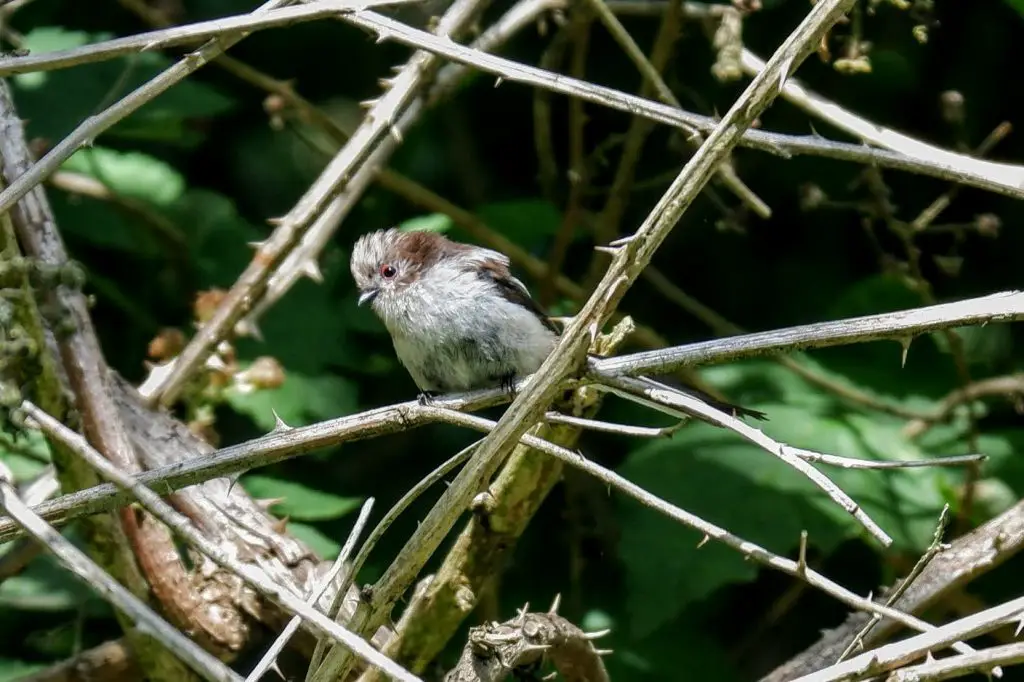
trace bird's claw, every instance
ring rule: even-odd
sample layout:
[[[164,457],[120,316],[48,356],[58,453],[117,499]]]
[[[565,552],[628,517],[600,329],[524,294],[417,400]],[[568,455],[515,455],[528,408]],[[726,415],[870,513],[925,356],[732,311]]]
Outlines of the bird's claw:
[[[433,399],[437,396],[441,394],[436,391],[423,391],[417,395],[417,400],[418,404],[422,406],[429,406],[433,404]]]
[[[517,394],[515,385],[516,383],[516,377],[515,373],[508,373],[510,374],[503,375],[500,380],[500,387],[514,400]]]

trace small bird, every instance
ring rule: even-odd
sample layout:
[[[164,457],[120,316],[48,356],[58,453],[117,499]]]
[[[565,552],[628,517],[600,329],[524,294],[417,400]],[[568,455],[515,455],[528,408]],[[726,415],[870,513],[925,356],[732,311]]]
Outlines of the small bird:
[[[525,285],[511,274],[509,257],[496,251],[450,240],[434,231],[402,231],[394,228],[365,234],[355,242],[349,265],[359,292],[358,305],[369,304],[389,331],[398,357],[426,399],[438,394],[502,386],[510,390],[516,380],[536,371],[554,348],[560,332],[532,297]],[[761,413],[714,400],[700,391],[689,387],[683,390],[728,413],[763,418]]]

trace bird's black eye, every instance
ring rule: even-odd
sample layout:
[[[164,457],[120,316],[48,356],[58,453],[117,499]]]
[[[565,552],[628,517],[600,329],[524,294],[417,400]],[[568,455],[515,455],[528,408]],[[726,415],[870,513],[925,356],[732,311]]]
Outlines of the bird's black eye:
[[[398,273],[395,267],[388,264],[382,264],[379,271],[381,276],[386,279],[391,279]]]

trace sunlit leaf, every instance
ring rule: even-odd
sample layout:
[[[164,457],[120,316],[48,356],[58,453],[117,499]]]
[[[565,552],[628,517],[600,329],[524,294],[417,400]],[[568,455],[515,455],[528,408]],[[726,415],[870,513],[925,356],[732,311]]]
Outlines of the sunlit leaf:
[[[45,663],[29,662],[7,658],[0,658],[0,682],[13,682],[45,668],[49,665]]]
[[[84,119],[105,108],[172,65],[172,60],[162,53],[147,51],[112,60],[82,65],[69,69],[20,75],[15,79],[20,113],[28,119],[29,134],[55,139],[64,135]],[[197,134],[187,135],[186,121],[220,115],[234,107],[233,100],[199,79],[189,78],[175,85],[105,132],[103,136],[117,136],[123,133],[132,140],[148,139],[178,146],[194,145],[204,138]],[[104,33],[89,34],[51,26],[33,29],[25,35],[26,45],[34,54],[99,42],[112,36]]]
[[[320,557],[325,560],[331,560],[336,558],[343,543],[330,538],[314,527],[303,523],[288,522],[288,531],[306,545]]]
[[[164,162],[151,156],[136,152],[123,152],[101,147],[92,147],[79,150],[64,163],[62,169],[83,173],[98,180],[116,194],[143,200],[156,205],[166,206],[180,198],[185,190],[185,181],[181,174]]]
[[[415,217],[407,220],[398,226],[401,231],[425,231],[443,233],[451,229],[453,222],[447,215],[437,213]]]
[[[77,610],[85,604],[95,607],[99,599],[92,591],[48,555],[42,555],[31,562],[20,574],[7,578],[0,586],[0,608],[9,608],[30,611],[56,612]]]
[[[344,378],[332,376],[311,377],[287,370],[285,382],[277,388],[244,392],[233,388],[227,391],[227,400],[235,410],[252,418],[260,428],[269,431],[275,427],[275,413],[286,423],[292,426],[304,425],[320,420],[349,414],[357,410],[356,385]]]
[[[17,482],[26,481],[36,476],[46,467],[46,463],[50,458],[50,450],[47,442],[40,432],[33,430],[19,433],[15,436],[8,434],[0,434],[0,460],[9,467]]]
[[[284,498],[270,509],[276,515],[300,521],[318,521],[334,519],[343,516],[359,506],[363,500],[356,498],[344,497],[320,490],[314,489],[300,483],[261,475],[254,474],[245,476],[241,480],[246,490],[254,497],[260,499],[269,499]]]
[[[808,501],[815,494],[812,486],[794,471],[726,431],[695,424],[682,430],[671,440],[651,443],[635,451],[619,473],[656,495],[747,539],[784,554],[797,544],[801,530],[807,529],[816,545],[831,547],[845,535],[842,522],[822,514]],[[644,636],[680,613],[690,603],[705,597],[724,585],[752,580],[759,569],[734,550],[714,541],[698,549],[703,535],[636,502],[624,499],[620,506],[620,523],[623,529],[621,555],[625,563],[631,627],[636,636]]]

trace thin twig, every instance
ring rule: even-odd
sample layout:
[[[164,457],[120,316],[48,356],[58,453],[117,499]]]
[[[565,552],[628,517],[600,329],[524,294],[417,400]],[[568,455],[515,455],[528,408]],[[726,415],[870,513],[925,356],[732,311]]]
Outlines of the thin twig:
[[[467,460],[476,444],[475,442],[441,464],[403,495],[381,519],[370,534],[352,563],[350,575],[356,577],[368,557],[385,532],[409,505],[434,484]],[[317,670],[327,649],[327,643],[321,639],[317,644],[310,662],[306,678],[308,682]],[[326,612],[333,615],[340,608],[342,592],[337,592],[333,602]]]
[[[406,509],[423,493],[453,471],[470,457],[480,441],[476,441],[458,452],[433,470],[402,496],[385,515],[373,530],[353,561],[353,574],[358,573],[383,534]]]
[[[440,40],[428,33],[417,30],[373,12],[368,12],[339,16],[341,21],[359,26],[385,40],[390,39],[420,49],[427,50],[498,76],[504,80],[546,89],[676,127],[690,126],[706,132],[714,130],[719,120],[694,114],[625,93],[480,52],[457,44]],[[746,129],[738,142],[743,146],[787,157],[802,154],[823,156],[922,174],[985,189],[1016,198],[1024,198],[1024,166],[979,160],[943,150],[941,155],[911,155],[857,145],[828,141],[816,135],[792,136]]]
[[[894,606],[914,581],[934,558],[941,552],[949,549],[949,545],[942,542],[943,535],[948,522],[949,505],[945,504],[941,511],[932,542],[924,553],[918,560],[908,575],[901,580],[899,584],[886,599],[885,606]],[[837,662],[847,659],[858,646],[862,647],[864,639],[882,619],[875,614],[869,622],[851,641],[847,648],[839,657]]]
[[[846,469],[893,469],[966,466],[976,465],[986,460],[987,456],[980,454],[945,456],[928,459],[890,461],[864,460],[827,454],[790,446],[785,446],[788,452],[805,461],[812,463],[820,463]],[[546,422],[573,425],[584,429],[627,436],[647,438],[659,438],[671,436],[687,424],[687,419],[668,427],[646,427],[627,425],[571,416],[552,411],[547,413],[544,418]]]
[[[326,617],[287,589],[276,584],[256,568],[230,555],[203,535],[188,518],[174,510],[155,493],[112,465],[90,446],[86,440],[34,405],[26,401],[21,407],[47,436],[68,447],[102,475],[130,493],[147,510],[174,532],[216,563],[236,574],[252,587],[303,618],[321,635],[334,639],[369,665],[380,668],[396,679],[412,682],[420,682],[418,678],[382,655],[367,642]]]
[[[907,424],[903,429],[903,434],[909,438],[917,438],[934,425],[948,420],[956,408],[965,403],[989,396],[1005,396],[1024,395],[1024,373],[982,379],[964,387],[958,387],[941,400],[937,409],[930,415],[924,418],[919,418]]]
[[[655,123],[649,119],[637,116],[633,117],[626,132],[618,165],[604,204],[592,227],[595,241],[599,244],[608,244],[619,236],[621,222],[628,205],[637,167],[647,138],[655,128]],[[674,47],[681,33],[682,6],[680,2],[671,2],[661,19],[651,52],[650,61],[644,60],[645,68],[657,76],[667,66],[674,52]],[[602,275],[607,259],[599,250],[595,249],[583,280],[584,288],[589,291]],[[662,83],[660,76],[653,80],[649,77],[643,80],[640,93],[641,97],[650,97],[655,87],[655,82]],[[692,128],[683,129],[683,135],[687,138],[701,137],[699,133]],[[666,180],[667,185],[676,175],[674,169]],[[714,191],[714,187],[708,187],[709,194]],[[670,100],[664,103],[676,106]]]
[[[681,109],[681,104],[664,81],[658,69],[649,61],[630,34],[611,10],[604,0],[587,0],[587,3],[641,73],[645,81],[651,85],[663,103]],[[759,197],[738,177],[731,163],[726,160],[717,171],[720,181],[749,208],[757,215],[764,219],[771,218],[771,208]],[[691,129],[684,137],[688,144],[696,149],[703,139]],[[676,4],[680,0],[670,0]]]
[[[544,421],[549,423],[566,424],[593,431],[645,438],[657,438],[670,436],[686,424],[685,420],[672,426],[663,428],[626,425],[591,419],[566,415],[550,410],[544,417]]]
[[[869,534],[887,548],[893,540],[859,505],[826,476],[791,451],[789,447],[738,419],[718,410],[697,398],[649,380],[621,377],[608,379],[599,388],[611,391],[624,398],[636,400],[642,404],[665,411],[677,417],[695,414],[716,425],[728,428],[784,462],[802,474],[829,496],[834,502],[850,514],[867,530]]]
[[[922,656],[958,641],[967,640],[995,629],[1013,621],[1024,611],[1024,597],[1020,597],[999,605],[912,637],[869,651],[820,671],[798,678],[793,682],[839,682],[877,675],[900,667]]]
[[[318,0],[313,3],[221,18],[163,29],[139,33],[128,36],[72,48],[0,59],[0,77],[27,73],[51,71],[111,59],[128,54],[134,54],[198,42],[212,38],[222,38],[240,34],[246,35],[264,29],[293,25],[303,22],[332,17],[340,13],[357,11],[368,7],[412,3],[421,0]]]
[[[359,537],[367,522],[374,503],[374,498],[370,497],[364,502],[353,526],[332,567],[311,590],[307,598],[307,602],[311,608],[316,608],[321,597],[338,579],[344,569]],[[246,682],[257,682],[276,662],[277,657],[287,644],[292,635],[297,631],[302,622],[302,617],[295,615],[286,625],[246,678]],[[342,580],[336,587],[336,595],[346,594],[348,580]],[[354,571],[349,571],[349,576],[355,576]],[[323,613],[331,613],[327,609]]]
[[[886,682],[931,682],[976,674],[988,675],[993,668],[1002,665],[1012,665],[1024,662],[1024,642],[1015,642],[977,651],[973,653],[954,656],[938,660],[930,660],[920,664],[896,670],[886,678]]]

